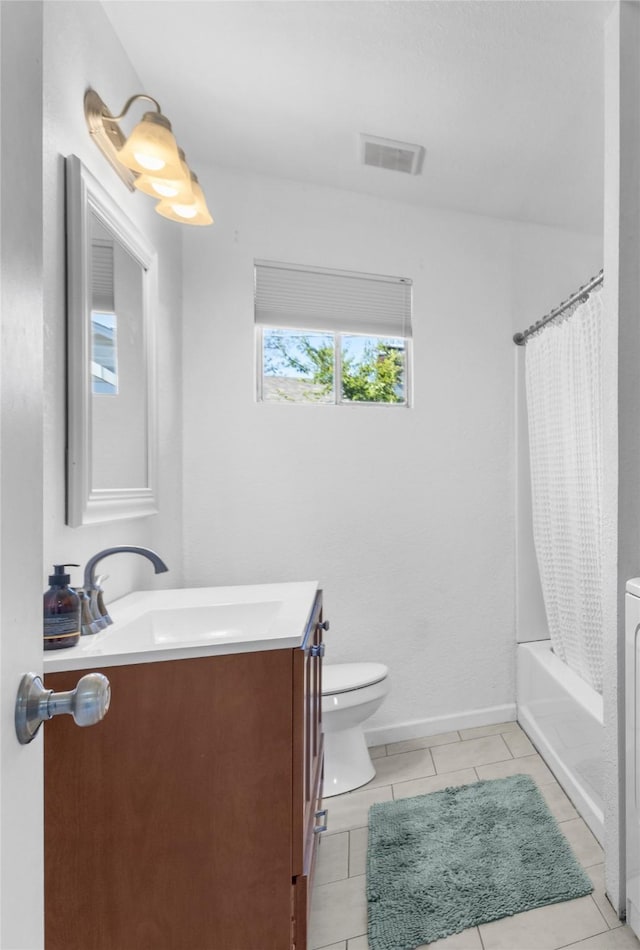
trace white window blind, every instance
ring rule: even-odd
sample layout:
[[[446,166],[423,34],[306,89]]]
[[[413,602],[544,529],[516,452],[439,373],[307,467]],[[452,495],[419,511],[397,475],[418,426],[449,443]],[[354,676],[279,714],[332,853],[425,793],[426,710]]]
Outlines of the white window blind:
[[[296,265],[263,261],[255,261],[255,320],[257,325],[285,328],[325,331],[339,331],[378,336],[410,338],[412,334],[411,317],[412,282],[408,279],[304,267]]]
[[[92,307],[94,311],[110,313],[115,311],[114,290],[114,248],[112,240],[92,239],[91,297]]]

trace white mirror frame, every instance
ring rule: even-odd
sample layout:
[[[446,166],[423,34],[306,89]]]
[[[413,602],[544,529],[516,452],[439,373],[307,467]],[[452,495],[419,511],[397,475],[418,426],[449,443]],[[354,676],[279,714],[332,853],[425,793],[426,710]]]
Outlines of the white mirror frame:
[[[67,268],[67,522],[72,527],[115,520],[148,516],[157,513],[156,480],[157,464],[155,350],[153,315],[157,300],[157,254],[111,197],[74,154],[66,158]],[[141,315],[144,337],[147,408],[147,485],[118,488],[93,489],[92,484],[93,433],[92,427],[91,345],[90,218],[92,213],[143,267],[143,311]]]

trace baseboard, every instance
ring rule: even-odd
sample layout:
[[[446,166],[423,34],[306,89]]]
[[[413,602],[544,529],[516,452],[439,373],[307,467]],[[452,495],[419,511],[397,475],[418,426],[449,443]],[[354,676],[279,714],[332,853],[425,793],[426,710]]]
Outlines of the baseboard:
[[[396,724],[365,729],[365,736],[368,746],[374,746],[470,728],[516,720],[516,703],[504,705],[446,715]]]

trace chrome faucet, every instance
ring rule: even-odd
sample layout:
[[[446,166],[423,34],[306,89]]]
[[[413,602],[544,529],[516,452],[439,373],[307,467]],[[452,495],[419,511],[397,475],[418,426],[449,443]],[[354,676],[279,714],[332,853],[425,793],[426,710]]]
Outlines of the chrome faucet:
[[[113,622],[104,604],[101,583],[103,576],[96,578],[95,572],[96,566],[104,557],[119,553],[132,553],[141,555],[149,559],[152,563],[157,574],[170,570],[162,559],[152,549],[127,545],[123,545],[102,550],[90,558],[85,566],[83,588],[77,592],[81,598],[81,633],[84,635],[97,633]]]

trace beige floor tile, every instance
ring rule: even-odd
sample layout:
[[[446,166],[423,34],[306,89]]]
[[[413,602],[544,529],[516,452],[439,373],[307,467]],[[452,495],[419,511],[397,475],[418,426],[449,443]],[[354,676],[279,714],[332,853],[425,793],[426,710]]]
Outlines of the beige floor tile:
[[[584,821],[580,817],[571,820],[562,822],[560,826],[568,840],[576,857],[585,868],[597,864],[604,863],[604,851]]]
[[[504,760],[511,760],[511,755],[501,735],[491,735],[486,737],[471,739],[447,745],[432,748],[433,759],[438,773],[458,770],[463,768],[472,767]]]
[[[319,846],[314,881],[315,886],[340,880],[349,876],[349,833],[345,832],[329,835],[322,835]]]
[[[417,950],[483,950],[480,935],[477,927],[473,927],[461,932],[425,945],[421,945]]]
[[[371,805],[378,802],[389,801],[393,798],[391,785],[378,788],[367,788],[342,795],[329,798],[323,801],[323,806],[328,809],[327,821],[330,834],[368,825],[368,812]]]
[[[613,929],[622,926],[622,922],[606,896],[605,889],[605,883],[604,864],[598,864],[585,869],[595,887],[592,896],[610,929]]]
[[[366,864],[368,837],[368,827],[353,829],[349,834],[349,859],[348,868],[349,876],[358,876],[366,873]]]
[[[511,753],[514,757],[520,757],[535,754],[537,751],[523,731],[514,731],[503,734],[504,740]]]
[[[472,768],[452,772],[448,772],[400,783],[396,783],[392,786],[394,799],[406,798],[438,791],[445,788],[475,783],[478,779],[476,771]]]
[[[518,723],[514,720],[491,725],[468,728],[459,730],[460,738],[464,740],[509,732],[516,732],[521,731]]]
[[[606,933],[573,943],[569,946],[571,950],[640,950],[640,943],[631,929],[625,925]]]
[[[310,928],[309,949],[314,950],[325,947],[342,940],[361,935],[367,931],[367,913],[365,887],[365,875],[349,878],[343,881],[321,885],[313,888]]]
[[[605,896],[602,850],[539,755],[530,753],[527,738],[515,722],[508,722],[454,733],[382,745],[369,750],[376,759],[377,778],[360,790],[324,800],[328,809],[329,831],[320,846],[312,904],[309,950],[369,950],[365,885],[368,811],[373,803],[428,793],[449,786],[520,773],[532,775],[580,861],[595,884],[592,896],[549,906],[477,927],[425,946],[417,950],[559,950],[640,950],[640,944],[627,926],[623,926]]]
[[[369,789],[394,783],[427,776],[435,774],[435,770],[429,749],[421,749],[415,751],[398,754],[375,760],[376,775],[364,788]]]
[[[387,744],[387,754],[390,755],[424,748],[428,748],[440,745],[453,743],[460,740],[459,733],[455,731],[432,736],[428,736],[420,738],[405,740],[389,744]]]
[[[386,749],[386,745],[379,745],[377,746],[373,746],[368,749],[370,755],[372,759],[380,758],[387,754]]]
[[[545,785],[539,786],[539,790],[546,802],[551,812],[558,822],[574,819],[578,817],[578,813],[561,787],[556,781]]]
[[[492,764],[478,766],[476,770],[480,779],[490,779],[499,778],[519,773],[531,775],[540,787],[556,781],[554,776],[539,755],[534,755]]]
[[[549,950],[556,950],[570,943],[603,933],[606,929],[606,924],[596,905],[589,895],[580,899],[553,904],[522,913],[480,926],[479,930],[485,950]]]

